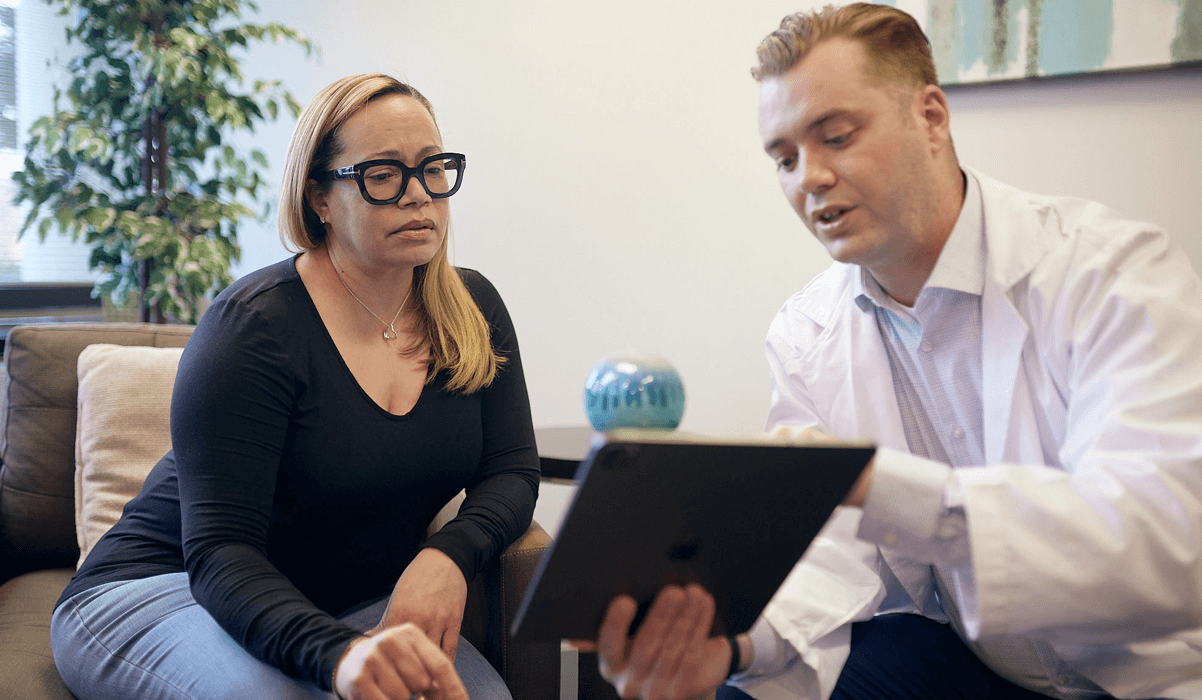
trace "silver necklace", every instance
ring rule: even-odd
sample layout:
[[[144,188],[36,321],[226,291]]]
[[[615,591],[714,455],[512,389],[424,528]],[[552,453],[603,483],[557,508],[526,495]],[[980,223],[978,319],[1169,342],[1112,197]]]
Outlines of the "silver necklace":
[[[403,310],[412,291],[412,284],[391,322],[385,321],[373,311],[360,299],[355,294],[345,282],[331,258],[331,264],[338,278],[344,287],[355,300],[374,317],[384,324],[383,338],[387,341],[395,340],[398,336],[394,324],[402,310]]]

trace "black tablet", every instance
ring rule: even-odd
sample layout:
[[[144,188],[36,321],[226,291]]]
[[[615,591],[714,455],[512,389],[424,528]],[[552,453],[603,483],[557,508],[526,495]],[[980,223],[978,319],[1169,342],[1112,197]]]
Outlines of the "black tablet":
[[[598,435],[575,475],[580,484],[556,539],[543,558],[510,630],[516,640],[594,639],[609,602],[618,594],[631,595],[639,605],[637,623],[663,585],[697,582],[714,595],[717,604],[713,634],[746,633],[837,506],[841,503],[876,450],[871,444],[792,442],[766,437],[709,437],[676,432],[622,429]]]

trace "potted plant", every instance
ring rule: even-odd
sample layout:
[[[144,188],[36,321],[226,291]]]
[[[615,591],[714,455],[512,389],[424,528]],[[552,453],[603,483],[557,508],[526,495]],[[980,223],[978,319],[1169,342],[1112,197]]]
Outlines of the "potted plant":
[[[279,81],[255,81],[247,90],[235,51],[266,40],[296,42],[310,55],[313,45],[295,30],[277,23],[259,24],[239,23],[242,12],[258,9],[251,0],[45,0],[75,21],[66,31],[68,42],[81,44],[82,53],[70,62],[71,83],[56,87],[54,112],[32,124],[23,169],[13,175],[17,185],[16,203],[29,202],[32,206],[20,233],[35,227],[43,240],[52,228],[91,245],[90,267],[101,270],[93,296],[108,295],[121,306],[137,292],[141,320],[195,323],[208,296],[231,283],[230,263],[238,259],[237,226],[246,217],[251,217],[266,185],[261,169],[267,166],[266,156],[256,148],[246,157],[230,143],[233,135],[288,110],[295,119],[301,107]]]

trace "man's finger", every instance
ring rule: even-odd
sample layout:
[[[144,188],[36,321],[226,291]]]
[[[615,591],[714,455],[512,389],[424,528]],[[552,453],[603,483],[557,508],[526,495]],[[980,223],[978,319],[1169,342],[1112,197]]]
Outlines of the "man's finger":
[[[802,428],[794,426],[784,425],[777,425],[770,433],[774,438],[796,442],[809,442],[829,440],[830,436],[814,428]]]
[[[705,636],[698,640],[696,630],[703,628],[708,631],[712,621],[712,610],[708,617],[706,604],[708,596],[701,587],[691,583],[685,590],[683,600],[676,617],[666,632],[664,640],[650,676],[651,683],[645,690],[645,696],[654,698],[663,696],[676,682],[678,676],[689,673],[683,662],[690,649],[697,644],[704,644]]]
[[[625,681],[627,685],[642,689],[655,668],[670,633],[677,621],[686,598],[684,590],[677,586],[666,586],[656,596],[635,637],[633,646],[625,670]]]
[[[601,675],[612,682],[614,673],[620,673],[626,664],[625,654],[630,625],[637,612],[637,606],[630,596],[618,596],[611,603],[600,628],[596,645],[598,650]]]

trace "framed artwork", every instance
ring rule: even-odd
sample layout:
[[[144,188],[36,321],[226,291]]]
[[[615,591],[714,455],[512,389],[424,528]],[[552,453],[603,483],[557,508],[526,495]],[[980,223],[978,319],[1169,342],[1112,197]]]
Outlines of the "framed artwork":
[[[931,42],[940,81],[944,85],[966,84],[1040,77],[1163,67],[1202,61],[1202,0],[877,0],[910,13],[919,21]]]

